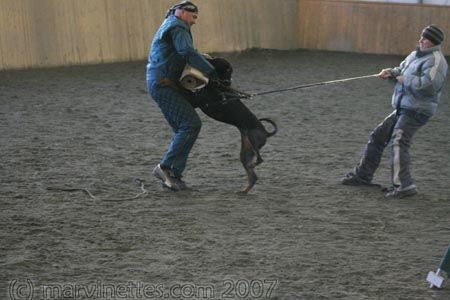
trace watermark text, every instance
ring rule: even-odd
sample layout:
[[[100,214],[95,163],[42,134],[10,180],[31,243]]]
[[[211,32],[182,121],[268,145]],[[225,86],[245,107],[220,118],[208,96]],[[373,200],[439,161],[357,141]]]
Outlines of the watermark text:
[[[65,283],[43,284],[37,285],[30,279],[23,280],[12,280],[9,282],[8,295],[10,300],[55,299],[245,299],[266,299],[271,297],[275,291],[278,285],[278,280],[262,279],[252,279],[254,280],[242,279],[237,280],[231,279],[227,279],[218,284],[175,283],[170,285],[160,284],[152,284],[135,281],[129,281],[125,283],[117,284],[105,283],[101,281],[97,281],[87,284]]]

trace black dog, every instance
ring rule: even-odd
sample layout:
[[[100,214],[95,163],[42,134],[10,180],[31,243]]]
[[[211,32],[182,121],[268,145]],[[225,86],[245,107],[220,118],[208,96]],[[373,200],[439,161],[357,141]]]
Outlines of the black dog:
[[[258,179],[253,168],[263,162],[259,152],[261,148],[265,145],[267,138],[273,135],[277,132],[277,125],[271,120],[266,118],[258,119],[244,104],[240,99],[241,94],[231,88],[232,65],[224,59],[220,58],[207,59],[215,68],[219,80],[211,80],[205,88],[195,94],[191,102],[194,106],[198,106],[205,114],[214,119],[237,127],[241,134],[241,144],[240,159],[246,171],[248,178],[248,185],[241,192],[246,193],[252,188]],[[261,121],[269,122],[273,127],[273,131],[269,132],[266,130]]]

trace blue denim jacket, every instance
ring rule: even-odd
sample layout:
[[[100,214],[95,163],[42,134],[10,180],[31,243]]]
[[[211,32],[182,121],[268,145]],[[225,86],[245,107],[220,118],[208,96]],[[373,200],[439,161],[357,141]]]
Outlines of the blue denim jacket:
[[[185,22],[174,15],[170,15],[164,21],[156,33],[153,39],[148,59],[147,70],[146,74],[148,86],[158,82],[163,78],[168,78],[174,81],[178,81],[184,68],[186,63],[197,69],[209,77],[214,71],[214,67],[194,48],[192,36],[189,25]]]

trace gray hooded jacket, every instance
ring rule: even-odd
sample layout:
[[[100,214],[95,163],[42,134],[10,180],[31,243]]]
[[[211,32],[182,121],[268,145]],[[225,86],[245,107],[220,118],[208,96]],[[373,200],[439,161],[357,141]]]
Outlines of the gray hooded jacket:
[[[397,82],[395,86],[392,98],[392,106],[395,108],[401,108],[411,110],[423,114],[427,116],[431,116],[435,114],[447,73],[448,67],[446,60],[441,50],[441,46],[439,45],[421,51],[419,50],[414,51],[397,67],[390,70],[392,75],[396,77],[400,75],[404,75],[404,83]]]

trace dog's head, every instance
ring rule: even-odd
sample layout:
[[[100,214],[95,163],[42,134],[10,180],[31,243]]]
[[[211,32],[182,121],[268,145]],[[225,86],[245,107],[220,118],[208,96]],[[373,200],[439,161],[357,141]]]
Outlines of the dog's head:
[[[222,58],[213,58],[207,60],[212,64],[215,69],[218,76],[224,85],[229,86],[231,85],[232,79],[232,74],[233,70],[231,64],[226,60]]]

